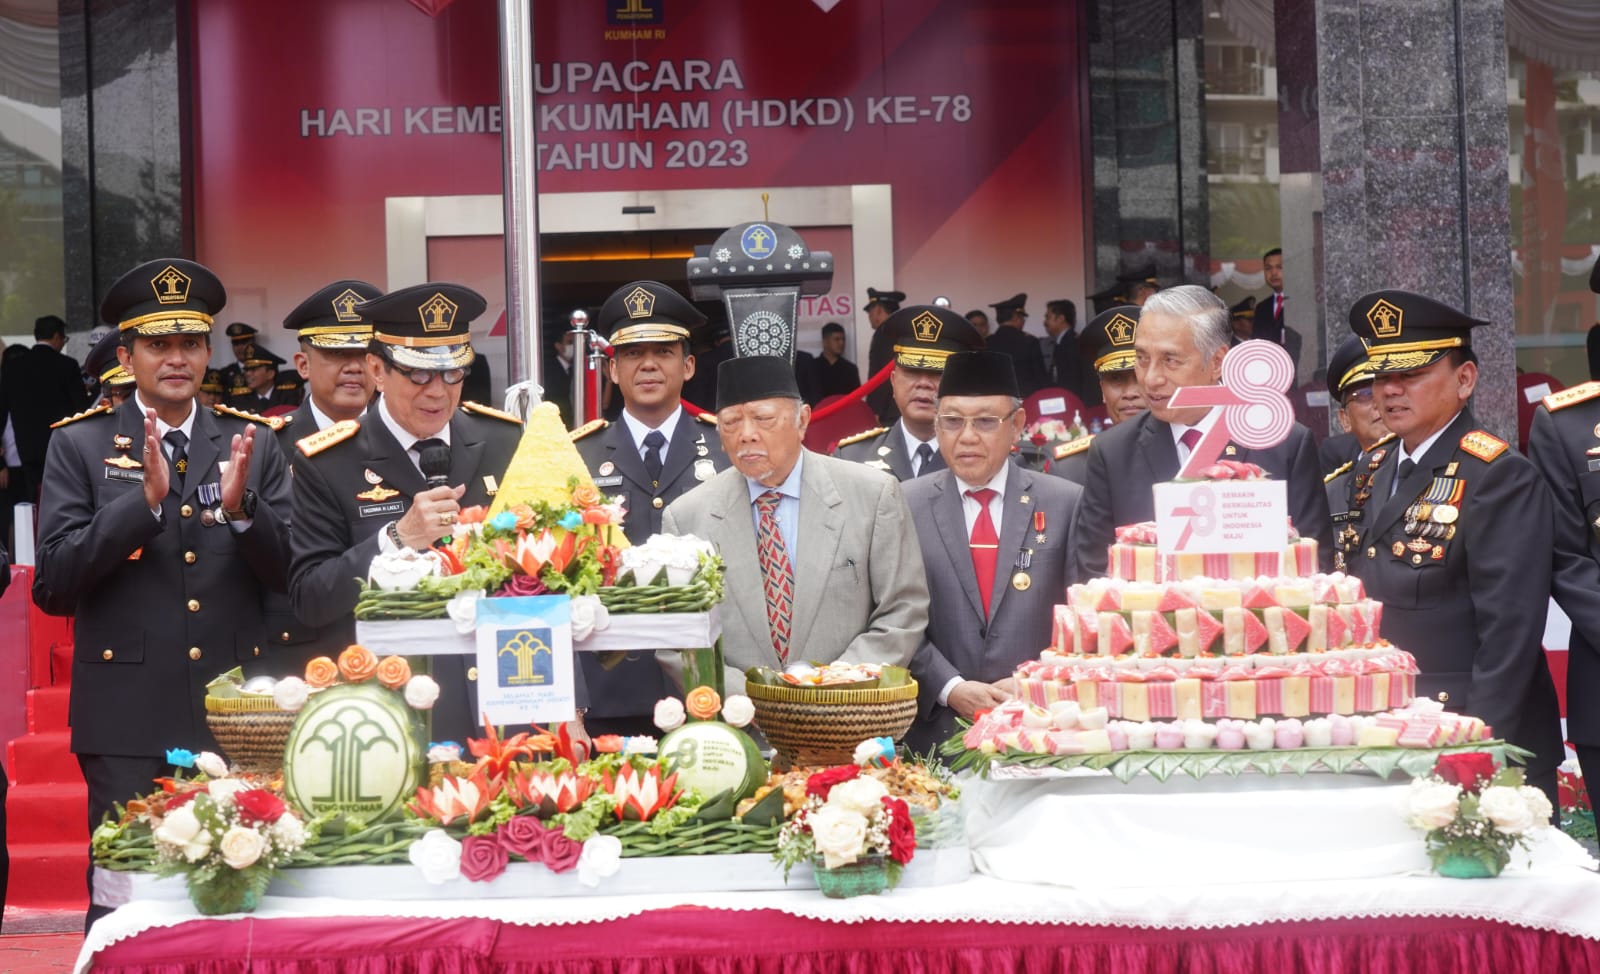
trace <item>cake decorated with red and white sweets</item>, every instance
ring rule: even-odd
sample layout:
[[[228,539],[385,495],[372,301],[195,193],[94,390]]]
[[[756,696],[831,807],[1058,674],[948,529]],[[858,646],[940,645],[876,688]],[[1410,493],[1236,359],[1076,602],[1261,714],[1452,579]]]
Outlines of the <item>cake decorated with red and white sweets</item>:
[[[1286,546],[1272,551],[1220,553],[1162,553],[1157,547],[1155,522],[1145,522],[1117,528],[1114,542],[1107,548],[1110,578],[1130,582],[1159,583],[1200,577],[1225,580],[1248,580],[1263,576],[1305,577],[1317,571],[1318,549],[1316,539],[1299,537],[1291,527]]]

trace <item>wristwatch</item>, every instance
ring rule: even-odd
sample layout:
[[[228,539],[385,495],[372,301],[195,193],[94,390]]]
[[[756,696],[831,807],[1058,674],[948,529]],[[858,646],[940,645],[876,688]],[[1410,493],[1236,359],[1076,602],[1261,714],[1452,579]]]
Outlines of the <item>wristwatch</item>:
[[[242,497],[239,509],[235,510],[224,510],[219,508],[217,519],[219,522],[240,521],[252,519],[256,511],[257,497],[253,490],[247,488]]]
[[[402,550],[407,547],[401,539],[398,529],[398,522],[389,522],[385,529],[390,542],[394,545],[397,550]]]

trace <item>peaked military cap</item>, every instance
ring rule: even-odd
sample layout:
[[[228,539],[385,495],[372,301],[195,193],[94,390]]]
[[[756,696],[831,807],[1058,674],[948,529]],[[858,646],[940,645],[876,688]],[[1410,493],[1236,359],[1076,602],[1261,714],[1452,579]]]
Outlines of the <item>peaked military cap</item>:
[[[276,367],[284,364],[285,360],[264,346],[252,343],[245,351],[239,360],[242,368],[247,369],[268,366]]]
[[[382,291],[375,286],[359,280],[341,280],[323,287],[305,299],[282,321],[285,327],[298,333],[298,337],[313,347],[323,349],[365,349],[371,344],[372,322],[355,309],[359,304],[381,297]]]
[[[863,310],[869,310],[876,305],[881,305],[886,312],[892,313],[900,309],[900,304],[906,300],[906,295],[899,291],[882,291],[869,287],[867,290],[868,300],[863,306]]]
[[[259,333],[256,328],[244,322],[235,321],[226,326],[225,333],[231,341],[237,342],[253,338]]]
[[[101,306],[101,319],[123,331],[131,331],[140,336],[153,337],[177,334],[209,334],[215,316],[226,304],[226,292],[220,280],[207,268],[193,261],[173,258],[145,262],[127,272],[113,284]]]
[[[1132,370],[1135,366],[1134,338],[1141,311],[1140,307],[1132,305],[1121,305],[1102,311],[1091,320],[1087,327],[1087,333],[1093,338],[1095,345],[1095,356],[1093,365],[1098,374]]]
[[[221,369],[209,368],[205,372],[199,388],[203,391],[218,394],[226,394],[227,390],[225,386]]]
[[[1002,396],[1021,398],[1012,357],[1004,353],[980,350],[959,352],[948,356],[937,394],[942,398],[949,396],[969,396],[973,397]]]
[[[103,386],[121,386],[135,382],[133,374],[120,364],[117,353],[120,342],[120,333],[116,331],[109,331],[99,339],[85,358],[83,369],[85,373],[95,377]]]
[[[772,398],[801,399],[792,363],[784,356],[741,356],[724,361],[719,365],[716,406],[717,410],[753,401]]]
[[[624,285],[613,292],[600,309],[598,326],[605,330],[612,345],[617,346],[644,343],[673,343],[687,341],[693,330],[704,324],[706,317],[689,301],[672,288],[654,281],[640,280]]]
[[[446,283],[428,283],[403,288],[357,305],[354,310],[372,322],[374,348],[395,364],[412,369],[448,369],[466,367],[475,359],[470,342],[470,322],[484,312],[487,304],[481,295],[467,287]]]
[[[1256,300],[1254,296],[1246,296],[1242,301],[1229,308],[1230,318],[1238,318],[1253,319],[1256,311]]]
[[[1430,365],[1455,348],[1470,349],[1470,329],[1489,324],[1484,320],[1473,318],[1447,305],[1418,294],[1391,289],[1371,292],[1358,299],[1350,310],[1348,319],[1351,329],[1362,341],[1369,355],[1372,373],[1377,374],[1412,371]]]
[[[1140,269],[1119,273],[1117,277],[1117,281],[1125,285],[1137,283],[1142,283],[1159,287],[1159,281],[1153,264],[1148,264]]]
[[[943,370],[948,357],[953,353],[985,348],[985,338],[966,318],[946,307],[930,305],[914,305],[897,310],[879,327],[890,335],[896,363],[905,367],[929,370]]]
[[[1372,371],[1365,345],[1359,337],[1352,336],[1343,341],[1330,357],[1327,374],[1328,389],[1336,405],[1341,403],[1344,390],[1361,384],[1372,382],[1375,377]]]
[[[996,323],[1001,323],[1009,319],[1016,311],[1025,309],[1027,298],[1026,293],[1018,293],[1010,298],[990,305],[995,311],[995,317]]]

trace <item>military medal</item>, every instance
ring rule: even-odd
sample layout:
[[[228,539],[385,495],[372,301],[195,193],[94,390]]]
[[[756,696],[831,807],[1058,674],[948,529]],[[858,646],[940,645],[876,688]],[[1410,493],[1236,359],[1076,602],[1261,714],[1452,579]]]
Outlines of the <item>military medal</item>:
[[[122,434],[116,434],[113,438],[113,445],[115,449],[123,451],[130,449],[133,444],[133,437]]]
[[[1370,469],[1375,470],[1382,462],[1387,453],[1386,449],[1377,449],[1372,455],[1370,461]]]
[[[604,462],[599,466],[598,471],[599,475],[604,476],[612,474],[615,469],[615,464],[609,460]]]
[[[1034,516],[1035,543],[1041,545],[1046,544],[1046,537],[1045,533],[1046,523],[1046,514],[1041,510],[1037,510]]]
[[[383,477],[369,468],[365,468],[363,474],[364,478],[369,485],[377,486],[383,482]]]
[[[202,505],[217,505],[220,501],[220,483],[201,484],[197,489],[197,498]]]
[[[199,518],[201,524],[205,527],[213,526],[216,522],[215,514],[211,508],[206,508],[201,511]]]
[[[1011,581],[1012,587],[1019,592],[1027,591],[1031,586],[1031,579],[1028,573],[1024,571],[1018,571],[1013,574]]]
[[[355,495],[357,500],[375,502],[381,502],[399,494],[399,490],[387,489],[380,484],[372,487],[372,489]]]
[[[697,457],[707,457],[709,453],[705,437],[703,433],[695,440],[696,452]]]
[[[699,481],[705,481],[711,479],[715,473],[714,465],[707,459],[698,459],[694,465],[694,476]]]
[[[1459,509],[1452,504],[1446,503],[1434,506],[1429,513],[1429,520],[1442,525],[1450,525],[1456,522],[1459,515]]]
[[[1600,423],[1597,423],[1594,429],[1594,435],[1598,438],[1600,438]]]

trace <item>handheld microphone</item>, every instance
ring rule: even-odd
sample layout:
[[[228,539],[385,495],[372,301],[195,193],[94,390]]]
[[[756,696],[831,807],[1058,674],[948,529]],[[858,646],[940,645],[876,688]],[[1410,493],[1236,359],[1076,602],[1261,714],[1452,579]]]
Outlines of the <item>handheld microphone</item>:
[[[447,444],[440,443],[424,447],[419,452],[419,465],[429,488],[447,486],[450,463],[450,449]]]

